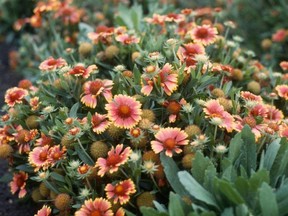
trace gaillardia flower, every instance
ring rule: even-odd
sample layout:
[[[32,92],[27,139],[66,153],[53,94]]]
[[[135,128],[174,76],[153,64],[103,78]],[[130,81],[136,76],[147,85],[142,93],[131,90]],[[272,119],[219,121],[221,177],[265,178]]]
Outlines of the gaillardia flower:
[[[107,118],[106,115],[102,115],[98,113],[96,113],[92,116],[91,121],[93,133],[94,131],[96,134],[100,134],[104,132],[106,130],[110,123]]]
[[[45,60],[39,65],[39,69],[42,71],[52,71],[67,65],[67,62],[62,58],[54,59],[53,57],[49,57],[49,58]]]
[[[14,87],[7,90],[5,96],[5,102],[9,107],[13,107],[16,104],[21,104],[23,101],[24,97],[28,95],[28,91],[24,89],[16,87]]]
[[[288,85],[277,85],[275,88],[277,92],[279,97],[284,98],[286,100],[288,100]]]
[[[119,201],[121,205],[125,204],[126,203],[130,200],[130,195],[136,192],[135,186],[134,182],[131,179],[127,179],[118,183],[115,185],[111,184],[107,184],[107,185],[105,188],[107,199],[113,199],[113,203],[115,204]]]
[[[47,146],[39,147],[35,147],[29,154],[28,160],[31,166],[35,167],[35,169],[33,170],[37,171],[42,168],[44,169],[44,170],[48,168],[51,164],[48,159],[49,147],[49,146],[45,145]]]
[[[108,104],[106,104],[105,108],[108,112],[108,116],[109,120],[115,124],[115,126],[122,128],[128,129],[132,128],[138,124],[138,123],[141,119],[142,110],[140,109],[141,107],[141,103],[137,101],[133,98],[132,97],[119,94],[115,96],[113,100]]]
[[[211,25],[204,25],[202,26],[196,26],[196,27],[192,29],[191,34],[191,38],[192,38],[194,42],[203,44],[205,46],[209,45],[215,42],[217,37],[217,29],[214,27],[209,26]]]
[[[28,179],[28,174],[22,171],[18,172],[20,173],[14,173],[12,182],[10,182],[11,193],[14,194],[18,191],[19,191],[18,197],[21,198],[23,198],[26,194],[27,192],[25,188],[26,184],[26,180]]]
[[[130,147],[126,147],[123,151],[123,144],[118,144],[115,149],[113,145],[112,149],[108,152],[108,155],[106,159],[104,158],[98,158],[98,159],[95,166],[99,168],[98,175],[101,175],[99,176],[103,177],[105,173],[110,172],[108,173],[113,173],[117,171],[119,167],[127,162],[132,151]]]
[[[179,148],[180,146],[187,145],[189,141],[187,138],[188,136],[186,133],[179,128],[175,128],[167,127],[169,128],[164,128],[159,130],[159,132],[157,132],[155,136],[156,140],[152,141],[151,142],[151,147],[153,151],[157,154],[163,151],[164,151],[167,156],[171,157],[173,156],[173,152],[175,152],[178,154],[182,152],[182,149]]]
[[[51,208],[49,206],[45,205],[37,212],[38,213],[33,216],[50,216],[51,214]]]
[[[86,200],[79,210],[76,213],[75,211],[75,216],[112,216],[114,215],[112,210],[111,209],[111,203],[107,200],[103,198],[97,198],[93,200],[92,199]]]
[[[91,108],[95,108],[97,105],[97,98],[100,94],[103,95],[106,100],[109,101],[112,99],[112,94],[111,92],[113,84],[113,81],[109,80],[103,80],[97,79],[93,81],[88,81],[84,83],[83,87],[84,91],[84,96],[82,96],[81,101],[82,103]]]
[[[82,77],[86,79],[90,76],[90,74],[98,69],[99,68],[95,65],[91,65],[86,68],[83,64],[80,63],[76,65],[68,72],[68,74],[76,76],[78,76]]]

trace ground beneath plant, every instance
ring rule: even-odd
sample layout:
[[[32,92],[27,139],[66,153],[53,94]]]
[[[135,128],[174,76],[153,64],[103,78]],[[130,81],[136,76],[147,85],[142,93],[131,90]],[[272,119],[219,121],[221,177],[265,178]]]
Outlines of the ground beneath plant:
[[[11,194],[7,183],[0,182],[0,216],[32,216],[36,213],[39,206],[33,204],[31,200],[21,200]],[[9,69],[9,65],[8,54],[12,47],[11,45],[4,43],[0,43],[0,107],[4,106],[4,96],[5,92],[8,88],[16,86],[21,78],[16,72]],[[8,165],[6,161],[0,159],[0,179],[8,170]],[[4,114],[1,110],[0,114]]]

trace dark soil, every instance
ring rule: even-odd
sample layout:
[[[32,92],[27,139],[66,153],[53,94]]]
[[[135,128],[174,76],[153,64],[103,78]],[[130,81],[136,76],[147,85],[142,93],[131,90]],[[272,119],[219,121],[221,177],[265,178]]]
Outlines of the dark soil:
[[[37,211],[37,206],[30,201],[32,200],[24,200],[18,199],[18,197],[11,194],[10,189],[7,183],[0,182],[0,216],[33,216]],[[10,71],[9,66],[8,52],[12,49],[10,45],[4,43],[0,43],[0,107],[4,106],[4,95],[7,89],[16,86],[21,78],[21,76],[14,71]],[[6,161],[0,159],[0,179],[8,170],[8,165]],[[4,113],[0,110],[0,115]]]

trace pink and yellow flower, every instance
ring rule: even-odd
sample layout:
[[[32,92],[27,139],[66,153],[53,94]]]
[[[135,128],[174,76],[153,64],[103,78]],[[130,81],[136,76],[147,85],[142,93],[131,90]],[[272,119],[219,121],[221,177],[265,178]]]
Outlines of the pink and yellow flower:
[[[177,55],[181,62],[186,64],[186,67],[193,66],[197,63],[196,58],[195,60],[195,55],[200,54],[205,54],[205,49],[203,45],[196,43],[190,43],[186,44],[182,44],[184,45],[180,47],[179,48],[177,52]]]
[[[205,108],[203,110],[206,115],[205,114],[205,118],[208,118],[212,121],[210,122],[220,127],[220,128],[224,128],[228,131],[226,132],[232,132],[232,131],[234,128],[234,119],[232,115],[225,111],[224,112],[224,108],[222,105],[221,106],[217,100],[209,100],[204,104]]]
[[[28,95],[28,91],[24,89],[16,87],[14,87],[7,90],[5,96],[5,103],[10,107],[14,107],[15,104],[21,104],[23,101],[24,97]]]
[[[96,32],[92,32],[88,33],[88,37],[94,44],[98,44],[99,42],[99,41],[105,44],[106,44],[110,43],[111,39],[111,37],[114,33],[114,28],[112,27],[103,26],[99,26],[96,28]]]
[[[267,111],[267,116],[265,120],[267,120],[269,122],[281,122],[279,121],[283,120],[284,116],[282,111],[278,109],[274,106],[270,105],[266,105]]]
[[[22,171],[21,171],[17,173],[14,173],[12,182],[10,182],[11,193],[14,194],[18,191],[19,191],[18,197],[21,198],[23,198],[26,194],[27,192],[25,188],[26,186],[26,181],[28,178],[28,174]]]
[[[90,76],[90,74],[98,69],[99,68],[95,65],[91,65],[86,68],[85,67],[83,64],[80,63],[76,65],[68,72],[68,74],[73,75],[78,77],[78,76],[82,77],[86,79]]]
[[[40,63],[39,68],[42,71],[52,71],[67,65],[67,62],[62,58],[54,59],[53,57],[49,57],[49,58]]]
[[[115,37],[116,41],[120,42],[125,45],[136,44],[138,44],[140,42],[140,38],[134,36],[134,35],[125,34],[121,34]]]
[[[49,206],[45,205],[39,210],[38,210],[37,214],[33,215],[36,216],[50,216],[51,214],[51,208]]]
[[[108,152],[108,155],[106,159],[104,158],[98,158],[98,159],[95,166],[99,168],[98,175],[102,177],[108,172],[111,173],[117,172],[119,167],[127,162],[132,151],[130,147],[126,147],[123,151],[123,144],[118,144],[115,149],[113,145],[112,149]]]
[[[173,92],[177,89],[178,85],[178,74],[173,72],[172,69],[172,65],[168,63],[166,63],[163,67],[159,74],[160,78],[161,85],[163,88],[165,93],[169,96],[170,96],[172,92]]]
[[[37,171],[42,168],[44,170],[48,168],[51,164],[48,159],[49,150],[49,146],[45,145],[47,146],[39,147],[35,147],[29,154],[28,160],[31,166],[35,167],[34,171]]]
[[[235,125],[235,130],[239,132],[241,132],[244,126],[244,125],[248,124],[251,129],[252,132],[255,136],[256,141],[261,137],[263,132],[267,127],[267,125],[265,124],[258,124],[256,120],[253,116],[247,116],[243,118],[242,118],[239,116],[235,116],[236,120]]]
[[[128,129],[132,128],[138,124],[138,123],[141,119],[142,110],[141,109],[141,103],[137,101],[133,98],[129,96],[119,94],[114,97],[113,101],[112,101],[108,104],[106,104],[105,108],[108,112],[108,116],[109,120],[115,124],[115,126],[122,128]]]
[[[203,25],[201,26],[196,26],[191,32],[191,37],[195,43],[200,43],[204,45],[205,46],[209,45],[215,42],[217,38],[217,33],[218,35],[217,29],[214,27],[209,26],[211,25]]]
[[[122,205],[126,203],[130,200],[130,195],[136,192],[135,186],[134,182],[130,179],[128,179],[118,183],[115,185],[111,184],[107,184],[106,188],[105,186],[106,196],[108,200],[113,199],[113,203],[115,204],[119,201],[120,204]]]
[[[97,198],[93,200],[92,199],[86,200],[79,210],[76,213],[75,211],[75,216],[112,216],[114,215],[112,210],[111,209],[111,203],[107,200],[103,198]]]
[[[280,61],[280,66],[283,71],[287,71],[288,69],[288,61],[282,61],[281,63]]]
[[[106,115],[102,115],[98,113],[95,113],[92,117],[91,121],[93,133],[94,131],[96,134],[100,134],[104,132],[106,130],[110,123],[107,119],[107,116]]]
[[[288,100],[288,85],[277,85],[275,88],[279,97],[284,98],[286,100]]]
[[[65,156],[66,150],[65,146],[61,149],[60,145],[55,145],[57,146],[54,146],[50,148],[49,149],[48,153],[47,160],[51,165],[52,166],[60,160],[64,158]]]
[[[104,97],[107,101],[111,101],[112,99],[112,95],[111,91],[113,86],[113,81],[109,80],[103,80],[97,79],[93,81],[88,81],[84,83],[83,87],[84,91],[84,96],[82,96],[81,101],[82,103],[91,108],[95,108],[97,105],[97,98],[100,94],[104,96]]]
[[[155,136],[156,140],[152,141],[151,142],[151,147],[153,151],[157,154],[163,151],[164,151],[167,156],[171,157],[173,156],[173,152],[175,152],[178,154],[182,152],[182,148],[181,150],[180,147],[188,144],[189,140],[187,139],[188,135],[183,131],[179,128],[173,128],[167,127],[169,128],[164,128],[159,130],[156,134]]]
[[[62,3],[61,7],[59,7],[59,8],[55,14],[55,18],[61,18],[65,25],[74,24],[76,24],[80,22],[81,17],[83,13],[82,10],[79,9],[73,6],[69,5],[67,1]]]

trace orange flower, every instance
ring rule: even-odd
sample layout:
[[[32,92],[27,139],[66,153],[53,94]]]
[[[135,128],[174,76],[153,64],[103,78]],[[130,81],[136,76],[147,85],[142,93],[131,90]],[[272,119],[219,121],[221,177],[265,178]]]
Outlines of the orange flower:
[[[132,151],[130,147],[126,147],[123,151],[123,144],[118,144],[115,149],[113,146],[112,148],[108,153],[108,155],[106,159],[104,158],[98,158],[98,159],[95,166],[99,168],[98,175],[101,175],[99,176],[103,177],[105,173],[110,172],[108,173],[113,173],[117,171],[119,167],[127,162]]]
[[[180,146],[187,145],[189,141],[187,138],[188,136],[186,133],[179,128],[167,128],[161,129],[157,132],[155,136],[156,140],[152,141],[151,142],[151,147],[156,154],[160,153],[160,152],[164,151],[167,156],[171,157],[173,156],[173,152],[175,152],[178,154],[182,152],[182,149],[179,148]]]
[[[14,194],[18,191],[19,191],[18,197],[21,198],[23,198],[26,194],[27,192],[25,188],[26,184],[26,180],[28,179],[28,174],[22,171],[21,171],[17,173],[14,173],[12,182],[10,182],[11,193]]]
[[[28,95],[28,91],[24,89],[16,87],[14,87],[7,90],[5,96],[5,100],[6,104],[10,107],[14,107],[15,104],[21,104],[23,101],[24,97]]]
[[[218,33],[216,28],[209,25],[204,25],[202,26],[196,26],[191,32],[191,38],[192,38],[194,42],[203,44],[205,46],[209,45],[215,42],[217,38],[217,33]]]
[[[118,183],[115,185],[111,184],[107,184],[107,185],[105,188],[107,199],[113,199],[113,203],[115,204],[119,201],[121,205],[125,204],[126,203],[130,200],[130,195],[136,192],[135,186],[134,182],[131,179],[127,179]]]
[[[49,57],[49,58],[45,60],[39,65],[39,69],[42,71],[52,71],[67,65],[67,62],[62,58],[54,59],[53,57]]]
[[[111,209],[111,204],[108,200],[101,198],[97,198],[93,200],[92,199],[86,200],[79,210],[76,213],[75,211],[75,216],[112,216],[114,215],[112,210]]]
[[[275,89],[277,92],[279,97],[281,97],[285,99],[286,100],[288,100],[288,85],[279,85],[275,87]]]

